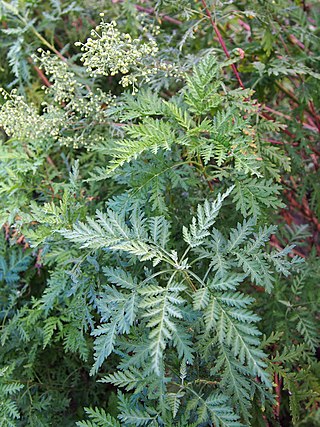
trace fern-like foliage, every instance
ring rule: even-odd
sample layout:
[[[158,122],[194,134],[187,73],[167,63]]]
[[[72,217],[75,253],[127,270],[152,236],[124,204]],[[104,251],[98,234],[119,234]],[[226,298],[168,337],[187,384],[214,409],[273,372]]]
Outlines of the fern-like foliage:
[[[200,174],[208,181],[215,179],[228,179],[236,184],[234,199],[237,208],[244,215],[260,215],[262,207],[276,208],[282,206],[277,196],[280,186],[273,183],[274,174],[279,166],[277,160],[266,156],[262,158],[258,146],[259,140],[258,127],[252,124],[256,114],[255,103],[247,101],[252,92],[245,90],[222,93],[221,69],[223,64],[219,64],[213,55],[206,55],[193,69],[192,74],[185,76],[185,85],[178,94],[167,101],[146,90],[142,91],[134,96],[124,95],[120,104],[111,108],[108,114],[115,119],[125,123],[122,127],[125,136],[114,140],[108,151],[111,158],[108,165],[104,168],[98,167],[91,175],[91,180],[101,180],[124,173],[127,186],[129,175],[125,172],[139,169],[139,173],[129,174],[135,181],[136,192],[129,183],[130,191],[141,196],[140,190],[145,189],[153,202],[153,210],[160,208],[164,212],[166,204],[162,197],[166,188],[165,179],[171,187],[177,184],[171,172],[189,171],[189,175]],[[161,169],[161,160],[164,156],[166,161]]]
[[[96,373],[112,353],[121,354],[122,360],[116,372],[103,378],[103,382],[111,383],[128,391],[135,390],[140,396],[141,408],[130,403],[133,397],[120,396],[120,419],[127,425],[153,425],[156,419],[161,424],[170,419],[166,409],[170,402],[173,417],[179,414],[179,400],[187,402],[191,420],[197,415],[197,425],[208,422],[223,426],[240,426],[238,417],[226,403],[233,402],[235,410],[248,420],[252,397],[256,393],[267,396],[273,382],[266,370],[266,355],[260,348],[260,333],[257,326],[259,318],[251,309],[254,299],[240,290],[240,285],[244,283],[265,287],[268,292],[272,290],[275,270],[287,274],[292,264],[299,260],[286,261],[285,257],[291,248],[278,252],[266,252],[264,248],[274,227],[257,227],[254,219],[245,220],[226,236],[214,226],[224,201],[232,191],[232,186],[225,194],[219,194],[215,201],[208,201],[197,207],[197,214],[182,231],[186,245],[184,254],[180,257],[176,251],[168,248],[170,238],[168,222],[162,216],[147,220],[135,209],[129,218],[109,210],[106,215],[98,211],[96,220],[88,219],[86,223],[80,223],[71,230],[59,231],[68,239],[78,244],[84,249],[102,249],[120,254],[121,263],[136,259],[145,264],[145,272],[134,276],[122,267],[103,269],[108,281],[97,302],[101,322],[92,333],[95,338],[95,363],[91,373]],[[201,370],[209,370],[212,381],[217,383],[216,395],[205,389],[200,393],[197,384],[201,382]],[[180,389],[176,391],[177,400],[164,401],[162,395],[170,384]],[[176,378],[175,359],[185,364],[183,382]],[[148,399],[159,400],[151,411],[148,405]],[[201,359],[194,352],[194,348],[199,348]],[[258,377],[261,383],[259,387],[253,380]],[[127,338],[121,341],[120,336]]]
[[[1,399],[0,408],[0,427],[14,427],[18,425],[16,421],[20,419],[20,413],[15,400],[15,396],[24,386],[24,385],[12,379],[12,373],[15,367],[11,365],[0,369],[0,395]]]
[[[103,409],[95,408],[85,408],[85,411],[90,420],[91,421],[85,421],[77,422],[76,425],[80,427],[120,427],[120,423],[114,418],[107,414],[106,413]]]
[[[279,0],[275,2],[253,1],[212,2],[159,0],[145,2],[89,0],[0,0],[0,74],[4,89],[0,89],[0,228],[0,290],[0,426],[68,426],[226,427],[317,424],[320,401],[319,339],[317,290],[320,275],[318,257],[319,175],[317,133],[319,127],[318,100],[319,15],[316,2]],[[98,8],[102,10],[100,23],[91,30]],[[307,258],[303,264],[296,254]]]
[[[0,232],[0,318],[5,319],[7,315],[27,290],[28,279],[24,275],[31,265],[33,258],[30,249],[23,250],[22,246],[14,243],[11,246],[9,236],[5,236],[3,229]]]
[[[8,253],[8,257],[5,257],[5,253],[0,254],[0,282],[4,282],[9,285],[17,284],[20,278],[20,274],[27,270],[31,263],[32,259],[31,255],[29,251],[25,252],[19,248],[15,250],[6,250]],[[3,232],[2,235],[3,238]]]

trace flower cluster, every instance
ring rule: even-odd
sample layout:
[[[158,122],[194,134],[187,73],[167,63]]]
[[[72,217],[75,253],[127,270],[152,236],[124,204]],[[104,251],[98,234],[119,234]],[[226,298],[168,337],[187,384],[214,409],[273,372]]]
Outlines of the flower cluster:
[[[50,86],[44,88],[48,99],[42,103],[43,109],[41,115],[35,106],[27,104],[23,98],[14,91],[10,94],[3,92],[7,101],[0,111],[0,124],[8,135],[17,139],[40,140],[53,140],[66,146],[93,148],[97,144],[103,140],[101,129],[106,124],[108,116],[108,107],[114,105],[115,97],[97,88],[94,92],[83,81],[70,63],[42,49],[38,49],[39,55],[33,58],[44,71],[50,82]],[[155,57],[158,51],[157,45],[153,38],[159,31],[159,27],[144,25],[141,37],[134,39],[128,34],[120,32],[115,22],[107,23],[102,20],[99,26],[92,30],[91,36],[85,44],[77,43],[83,52],[82,59],[83,63],[91,77],[102,75],[106,76],[118,74],[122,74],[120,84],[124,87],[132,86],[135,93],[139,81],[149,82],[156,74],[163,73],[167,76],[177,76],[177,70],[173,65]],[[100,130],[95,132],[97,125]]]
[[[85,147],[89,149],[96,142],[100,142],[100,135],[92,136],[93,128],[97,125],[102,124],[106,122],[107,114],[107,108],[114,103],[114,96],[103,92],[99,87],[93,92],[88,85],[85,85],[72,69],[72,65],[49,53],[39,49],[40,56],[34,58],[39,64],[41,69],[44,69],[45,73],[49,78],[51,85],[45,89],[46,93],[51,99],[48,103],[44,103],[48,109],[53,105],[62,111],[65,117],[64,124],[61,128],[58,141],[61,145],[70,146],[74,148]]]
[[[156,55],[158,48],[156,42],[152,40],[145,42],[140,39],[133,39],[129,34],[119,32],[117,25],[113,20],[110,24],[102,21],[99,26],[91,31],[91,38],[88,38],[85,44],[78,42],[75,45],[82,46],[81,49],[84,52],[81,59],[85,66],[92,76],[97,75],[114,75],[118,73],[128,74],[133,66],[137,67],[142,64],[143,60],[147,57]]]
[[[114,98],[112,95],[104,93],[101,89],[97,89],[94,94],[89,87],[80,82],[68,63],[63,61],[58,57],[53,55],[48,51],[46,52],[39,48],[41,56],[34,58],[49,77],[52,85],[46,89],[46,93],[53,98],[54,102],[60,105],[64,105],[66,111],[76,113],[84,117],[94,116],[96,121],[100,119],[105,120],[104,108],[112,103]]]
[[[23,97],[18,95],[16,90],[12,90],[11,93],[7,93],[5,90],[0,88],[0,92],[6,101],[0,108],[0,125],[5,131],[8,136],[20,140],[30,140],[57,139],[59,134],[60,129],[64,123],[64,116],[62,112],[55,108],[48,109],[45,114],[40,115],[35,106],[26,103]]]
[[[63,133],[59,138],[59,144],[63,146],[70,147],[76,149],[80,148],[84,148],[88,151],[92,150],[97,146],[105,141],[105,135],[99,134],[97,130],[90,128],[91,132],[76,132],[72,133],[72,129],[70,127],[69,132],[71,134]]]
[[[76,149],[82,147],[90,149],[100,142],[104,139],[100,129],[106,121],[106,111],[103,107],[107,104],[102,105],[102,100],[110,104],[114,102],[114,98],[99,90],[96,94],[90,92],[86,98],[85,96],[76,98],[66,106],[62,105],[52,105],[44,103],[44,108],[41,114],[37,110],[36,106],[28,104],[22,96],[19,96],[14,89],[10,94],[1,88],[0,91],[6,102],[0,107],[0,126],[10,138],[28,143],[39,142],[39,141],[45,145],[49,142],[56,142],[61,145],[72,147]]]
[[[71,100],[75,95],[79,85],[73,72],[67,62],[62,61],[58,56],[52,55],[50,51],[45,51],[39,47],[38,52],[41,56],[34,56],[33,59],[39,63],[41,69],[43,69],[53,86],[46,88],[46,92],[51,95],[56,103],[65,103]]]
[[[119,73],[123,75],[119,83],[124,87],[131,85],[134,86],[137,81],[137,76],[147,76],[153,73],[152,67],[148,69],[148,65],[158,52],[158,47],[156,43],[152,38],[148,41],[144,41],[140,38],[133,39],[130,34],[120,32],[115,22],[108,23],[103,21],[95,28],[91,32],[91,37],[87,39],[86,43],[77,42],[76,45],[81,47],[83,54],[81,60],[91,76],[113,76]]]

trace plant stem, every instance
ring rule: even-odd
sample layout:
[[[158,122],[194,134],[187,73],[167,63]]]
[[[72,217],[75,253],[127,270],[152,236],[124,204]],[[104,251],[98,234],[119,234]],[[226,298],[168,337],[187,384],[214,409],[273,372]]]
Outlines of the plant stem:
[[[224,41],[218,28],[207,5],[205,0],[201,0],[206,13],[216,34],[220,44],[225,54],[228,59],[230,58],[230,55],[228,51]],[[231,64],[231,67],[238,81],[241,88],[243,89],[245,88],[242,81],[238,71],[235,65],[236,64]]]

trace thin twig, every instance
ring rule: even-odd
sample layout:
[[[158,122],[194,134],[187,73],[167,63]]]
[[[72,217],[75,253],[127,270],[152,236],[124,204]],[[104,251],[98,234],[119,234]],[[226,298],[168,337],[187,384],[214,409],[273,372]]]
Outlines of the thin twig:
[[[35,65],[30,57],[29,56],[28,61],[31,65],[32,64],[36,72],[43,83],[46,87],[50,87],[52,85],[44,74],[40,68]]]
[[[169,22],[176,25],[181,25],[182,23],[182,22],[178,20],[167,15],[159,14],[159,18],[160,16],[162,20]],[[139,11],[152,15],[153,15],[156,13],[154,8],[146,8],[139,5],[135,5],[135,8]]]
[[[225,54],[228,59],[230,58],[230,55],[220,32],[217,26],[207,5],[205,0],[201,0],[206,13],[209,19],[218,39],[221,46]],[[242,81],[238,71],[235,65],[236,64],[231,64],[231,67],[238,81],[241,88],[243,89],[245,88]]]

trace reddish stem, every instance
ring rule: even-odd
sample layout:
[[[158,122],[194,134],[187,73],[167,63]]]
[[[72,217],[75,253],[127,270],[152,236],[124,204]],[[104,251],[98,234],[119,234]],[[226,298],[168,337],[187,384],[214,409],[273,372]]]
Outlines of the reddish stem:
[[[224,41],[218,28],[207,5],[205,0],[201,0],[206,13],[209,19],[218,39],[221,46],[225,54],[228,59],[230,58],[230,55],[228,51]],[[241,88],[243,89],[245,88],[239,74],[235,64],[231,64],[231,67],[238,81]]]
[[[276,395],[276,404],[274,408],[274,413],[277,418],[279,418],[280,414],[281,395],[281,384],[282,380],[279,377],[277,373],[275,373],[274,376],[274,381],[276,385],[275,389]]]
[[[167,15],[160,14],[159,16],[165,21],[169,22],[176,25],[181,25],[182,23],[182,22],[178,20]],[[135,5],[135,8],[139,11],[144,12],[148,14],[153,15],[155,14],[155,10],[152,8],[146,8],[139,5]]]
[[[44,74],[41,69],[34,64],[30,56],[28,59],[28,61],[31,65],[32,64],[39,77],[43,83],[44,85],[48,87],[52,85]]]
[[[44,84],[45,86],[50,87],[52,85],[44,74],[38,67],[34,65],[34,68],[40,78]]]
[[[240,19],[238,19],[239,24],[248,32],[252,32],[251,31],[250,25],[249,25],[242,20]]]
[[[320,133],[320,121],[318,116],[315,110],[314,104],[313,101],[310,100],[309,103],[310,109],[313,114],[314,117],[316,122],[316,125]]]

